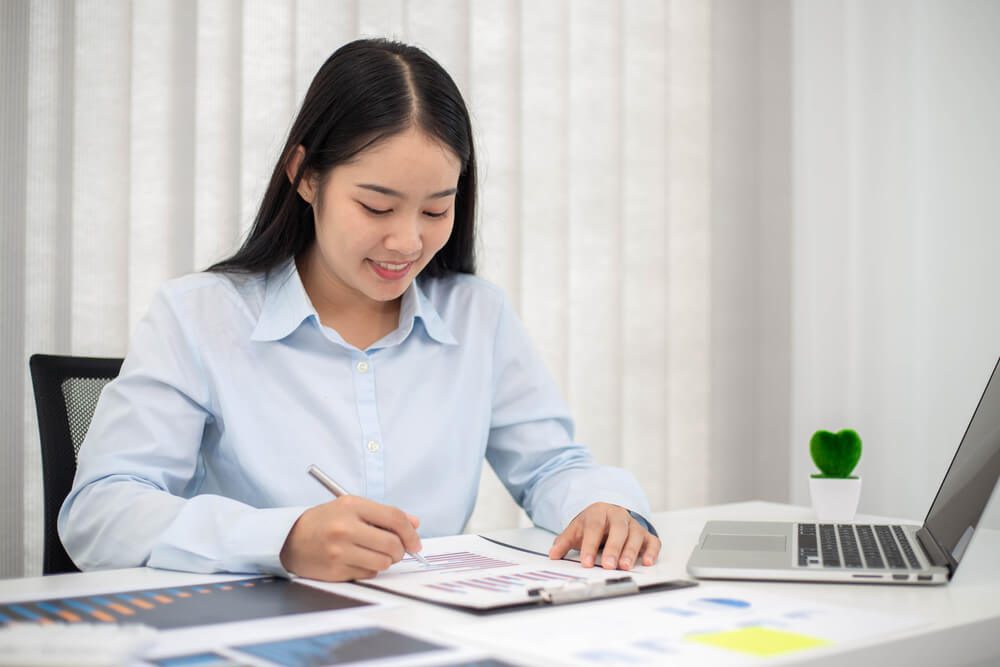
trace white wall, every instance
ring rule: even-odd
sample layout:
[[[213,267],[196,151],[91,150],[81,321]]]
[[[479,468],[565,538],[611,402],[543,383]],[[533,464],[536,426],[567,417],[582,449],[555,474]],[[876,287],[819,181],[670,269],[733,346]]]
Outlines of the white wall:
[[[996,308],[1000,272],[1000,3],[987,0],[928,2],[800,2],[794,6],[794,189],[793,262],[792,499],[808,503],[807,478],[812,469],[805,445],[813,429],[855,427],[864,438],[862,511],[922,519],[1000,352],[1000,308]]]

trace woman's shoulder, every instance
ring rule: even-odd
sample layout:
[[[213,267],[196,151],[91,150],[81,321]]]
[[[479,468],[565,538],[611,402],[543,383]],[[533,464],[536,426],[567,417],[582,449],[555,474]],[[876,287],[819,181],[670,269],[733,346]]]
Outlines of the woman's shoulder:
[[[474,306],[496,308],[501,306],[506,299],[502,288],[487,280],[473,274],[455,273],[441,277],[429,279],[422,279],[419,283],[420,289],[435,308],[448,304],[459,304],[467,307]]]
[[[173,309],[181,311],[202,310],[217,311],[231,307],[241,311],[258,309],[264,297],[266,285],[266,274],[258,273],[245,274],[207,271],[201,271],[180,276],[164,282],[158,292],[158,298]]]
[[[468,274],[452,274],[442,277],[419,281],[419,286],[429,304],[453,334],[461,339],[468,339],[468,332],[495,331],[504,311],[508,308],[506,298],[502,288],[482,278]]]

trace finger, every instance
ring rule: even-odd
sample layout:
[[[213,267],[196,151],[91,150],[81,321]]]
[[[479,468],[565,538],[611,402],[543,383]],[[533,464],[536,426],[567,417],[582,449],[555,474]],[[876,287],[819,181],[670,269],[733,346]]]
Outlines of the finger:
[[[393,532],[368,524],[360,524],[352,538],[354,545],[384,554],[394,563],[400,561],[404,555],[404,547],[398,536]]]
[[[338,565],[325,568],[318,572],[311,572],[301,575],[305,577],[322,581],[335,582],[339,582],[352,581],[358,579],[367,579],[375,576],[378,572],[348,565],[338,564]]]
[[[393,563],[392,559],[386,554],[357,545],[353,545],[345,549],[341,562],[343,565],[377,573],[388,569]]]
[[[582,536],[580,543],[581,564],[585,567],[592,567],[595,562],[596,553],[606,534],[607,526],[607,520],[606,513],[598,510],[582,517]]]
[[[373,525],[395,533],[402,542],[406,551],[411,552],[419,552],[422,548],[420,539],[409,519],[407,514],[400,509],[360,498],[357,507],[360,518]]]
[[[367,570],[359,568],[355,568],[357,573],[356,575],[352,577],[352,580],[371,579],[377,576],[379,572],[372,570]]]
[[[629,525],[629,534],[621,553],[619,560],[619,568],[629,571],[636,562],[640,550],[646,542],[648,532],[640,526],[638,522],[632,519]]]
[[[579,544],[581,523],[579,519],[573,519],[562,533],[555,538],[549,552],[549,558],[555,560],[563,558],[569,550],[575,547]]]
[[[369,579],[374,577],[379,573],[377,571],[353,566],[345,565],[338,568],[336,574],[328,581],[351,581],[361,579]]]
[[[647,566],[651,566],[657,562],[661,549],[661,541],[658,537],[648,534],[643,552],[643,564]]]
[[[602,557],[602,567],[606,569],[614,569],[618,567],[618,560],[629,533],[629,524],[630,518],[623,512],[608,512],[608,533],[604,545]]]
[[[420,523],[419,518],[408,513],[407,512],[406,516],[408,520],[415,530],[419,529]]]

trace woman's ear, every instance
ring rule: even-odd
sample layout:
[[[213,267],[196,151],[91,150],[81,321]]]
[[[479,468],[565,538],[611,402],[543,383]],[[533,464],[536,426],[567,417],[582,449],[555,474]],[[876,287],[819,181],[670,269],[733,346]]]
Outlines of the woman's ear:
[[[303,146],[297,145],[293,150],[286,163],[286,173],[290,181],[294,183],[295,176],[298,172],[304,158],[305,150]],[[307,203],[312,204],[315,197],[315,187],[314,178],[313,180],[307,172],[300,181],[297,189],[298,193]]]

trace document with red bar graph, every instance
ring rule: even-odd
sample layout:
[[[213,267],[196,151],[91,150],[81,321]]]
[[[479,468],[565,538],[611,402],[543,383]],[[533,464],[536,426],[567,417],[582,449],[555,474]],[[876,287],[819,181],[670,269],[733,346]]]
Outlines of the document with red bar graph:
[[[652,568],[637,567],[629,572],[604,570],[600,568],[583,568],[579,563],[565,560],[551,560],[544,556],[504,545],[475,535],[423,539],[423,556],[431,564],[425,565],[408,556],[371,580],[355,582],[408,597],[468,610],[490,611],[509,608],[582,601],[640,592],[649,589],[666,590],[694,585],[686,581],[667,581],[655,575]]]

